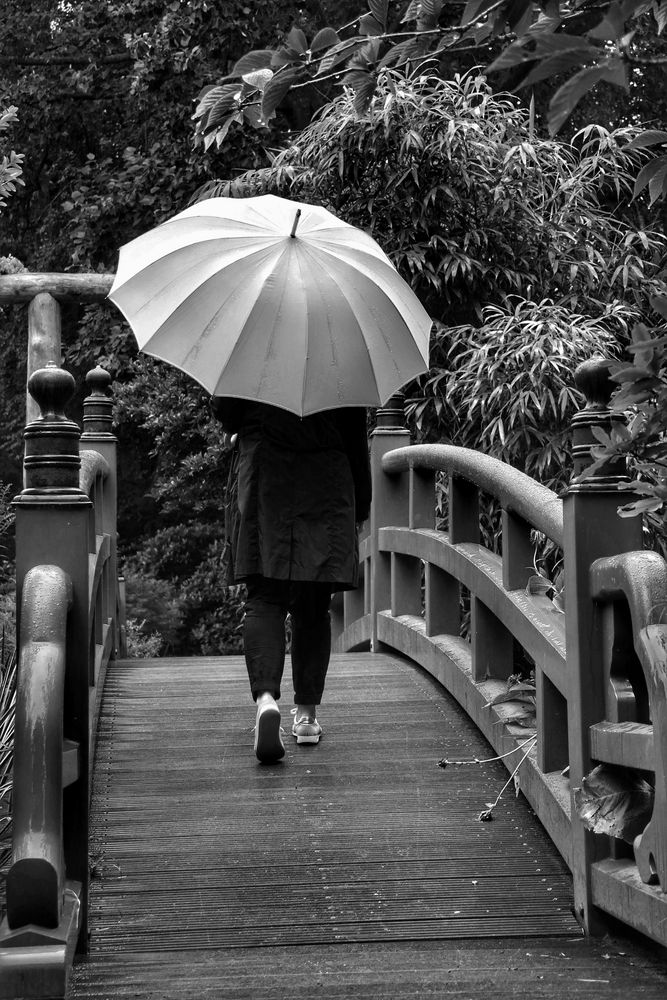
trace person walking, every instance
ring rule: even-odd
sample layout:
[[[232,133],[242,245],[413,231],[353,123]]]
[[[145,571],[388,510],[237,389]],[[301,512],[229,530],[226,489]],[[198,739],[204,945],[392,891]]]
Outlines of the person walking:
[[[230,539],[233,582],[246,584],[243,644],[252,696],[257,704],[254,749],[261,763],[273,763],[284,757],[279,702],[285,658],[285,624],[288,613],[291,620],[291,653],[294,700],[292,734],[299,743],[318,743],[323,731],[316,714],[324,689],[331,648],[330,603],[333,592],[358,586],[358,527],[370,516],[371,484],[365,409],[361,407],[334,409],[301,418],[288,411],[262,403],[217,396],[211,398],[211,410],[228,435],[238,435],[237,498],[232,499]]]

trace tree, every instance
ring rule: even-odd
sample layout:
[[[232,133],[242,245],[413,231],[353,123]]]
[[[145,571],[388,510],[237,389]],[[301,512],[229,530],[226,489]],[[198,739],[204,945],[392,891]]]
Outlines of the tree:
[[[235,0],[220,4],[120,0],[106,4],[85,0],[73,4],[43,0],[6,0],[0,25],[0,86],[10,103],[21,108],[21,119],[13,124],[16,146],[26,152],[25,186],[15,193],[3,214],[0,254],[14,254],[32,271],[115,271],[119,246],[185,208],[200,185],[221,171],[225,175],[264,163],[266,135],[248,132],[203,155],[192,147],[192,98],[211,77],[228,71],[247,46],[287,28],[301,7],[274,0],[258,5]],[[206,633],[203,623],[224,601],[214,584],[216,569],[215,531],[221,542],[221,488],[227,464],[223,453],[214,456],[206,441],[218,442],[217,427],[197,386],[183,379],[175,396],[167,373],[141,376],[134,366],[137,351],[133,336],[116,311],[105,305],[63,309],[64,363],[82,386],[84,373],[99,361],[111,370],[119,397],[118,432],[122,440],[121,555],[132,562],[130,569],[166,582],[184,610],[182,635],[188,635],[189,651],[202,650],[193,636]],[[20,490],[25,381],[25,308],[3,310],[3,341],[0,353],[0,435],[3,466],[0,477]],[[197,459],[199,446],[210,466],[205,476],[188,480],[189,494],[178,493],[188,460]],[[175,561],[166,559],[164,529],[180,547],[179,573],[172,572]],[[161,414],[178,427],[159,438],[151,422]],[[73,401],[72,416],[80,420],[80,396]],[[122,396],[136,383],[134,403]],[[197,412],[198,438],[189,429]],[[216,636],[225,639],[221,625]]]
[[[341,28],[326,26],[310,36],[297,24],[276,47],[249,50],[220,82],[202,92],[196,111],[197,135],[206,149],[224,139],[233,124],[265,129],[290,91],[334,80],[354,90],[356,111],[362,115],[368,112],[383,69],[401,66],[407,74],[425,65],[445,76],[471,65],[471,59],[486,65],[486,73],[497,80],[499,89],[530,90],[549,80],[554,86],[548,102],[547,119],[551,136],[557,134],[582,99],[594,89],[608,84],[628,92],[657,75],[664,82],[667,53],[663,33],[667,20],[666,0],[570,0],[536,3],[530,0],[469,0],[459,17],[460,5],[444,0],[410,0],[397,8],[386,0],[369,0],[369,10]],[[667,189],[667,132],[657,128],[640,140],[659,152],[637,181],[637,193],[649,185],[651,202]]]

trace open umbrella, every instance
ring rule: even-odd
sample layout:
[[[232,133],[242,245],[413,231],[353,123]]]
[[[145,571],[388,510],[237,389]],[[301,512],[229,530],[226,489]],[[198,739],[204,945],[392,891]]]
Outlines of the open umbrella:
[[[250,399],[282,407],[301,416],[341,406],[380,406],[401,386],[427,369],[431,318],[375,241],[369,235],[342,221],[323,208],[266,195],[247,199],[214,198],[198,203],[121,248],[118,269],[109,297],[129,321],[141,350],[166,361],[192,376],[213,395]]]

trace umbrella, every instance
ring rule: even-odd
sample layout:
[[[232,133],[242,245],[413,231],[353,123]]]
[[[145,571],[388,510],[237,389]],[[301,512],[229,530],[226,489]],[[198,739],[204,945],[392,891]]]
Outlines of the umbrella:
[[[342,221],[323,208],[268,195],[251,198],[212,198],[196,204],[121,248],[118,269],[109,297],[129,321],[141,350],[188,373],[213,395],[251,399],[281,407],[302,416],[343,406],[379,406],[408,381],[427,370],[431,318],[375,241],[366,233]]]

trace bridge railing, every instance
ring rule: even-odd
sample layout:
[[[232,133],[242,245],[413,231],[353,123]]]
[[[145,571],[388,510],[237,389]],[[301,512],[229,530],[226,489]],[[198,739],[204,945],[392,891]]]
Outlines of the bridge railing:
[[[413,659],[440,681],[463,706],[513,773],[516,768],[519,785],[573,872],[576,911],[585,929],[595,931],[606,912],[667,945],[667,722],[667,566],[658,554],[642,551],[641,520],[618,517],[625,469],[610,465],[580,481],[590,460],[596,427],[608,431],[618,416],[607,407],[611,390],[605,362],[591,362],[577,372],[577,382],[589,401],[573,422],[575,480],[562,498],[501,462],[469,450],[437,445],[410,445],[399,396],[380,412],[370,445],[374,495],[368,535],[360,542],[363,588],[339,601],[334,618],[336,650],[389,647]],[[591,832],[574,805],[574,793],[598,764],[608,763],[625,775],[641,773],[654,788],[652,818],[633,847],[620,838]],[[564,608],[529,585],[534,574],[534,530],[547,537],[561,552],[564,564]],[[511,723],[523,706],[508,700],[508,678],[531,661],[534,666],[535,734]],[[481,544],[480,495],[494,498],[501,508],[501,556]],[[446,481],[448,530],[436,529],[436,477]],[[469,628],[461,629],[462,595],[470,602]]]
[[[29,307],[29,400],[25,435],[24,488],[15,500],[18,673],[12,799],[12,858],[6,881],[6,915],[0,928],[0,997],[64,996],[74,951],[86,951],[89,867],[88,847],[90,779],[101,692],[108,659],[124,651],[124,632],[119,597],[116,546],[116,440],[113,434],[108,373],[97,367],[86,376],[89,393],[83,404],[84,432],[63,413],[75,387],[74,378],[60,368],[59,300],[44,291],[45,276],[29,276],[39,284]],[[9,297],[0,278],[0,301],[18,301]],[[11,278],[11,295],[22,288]],[[77,296],[76,286],[58,293]]]

